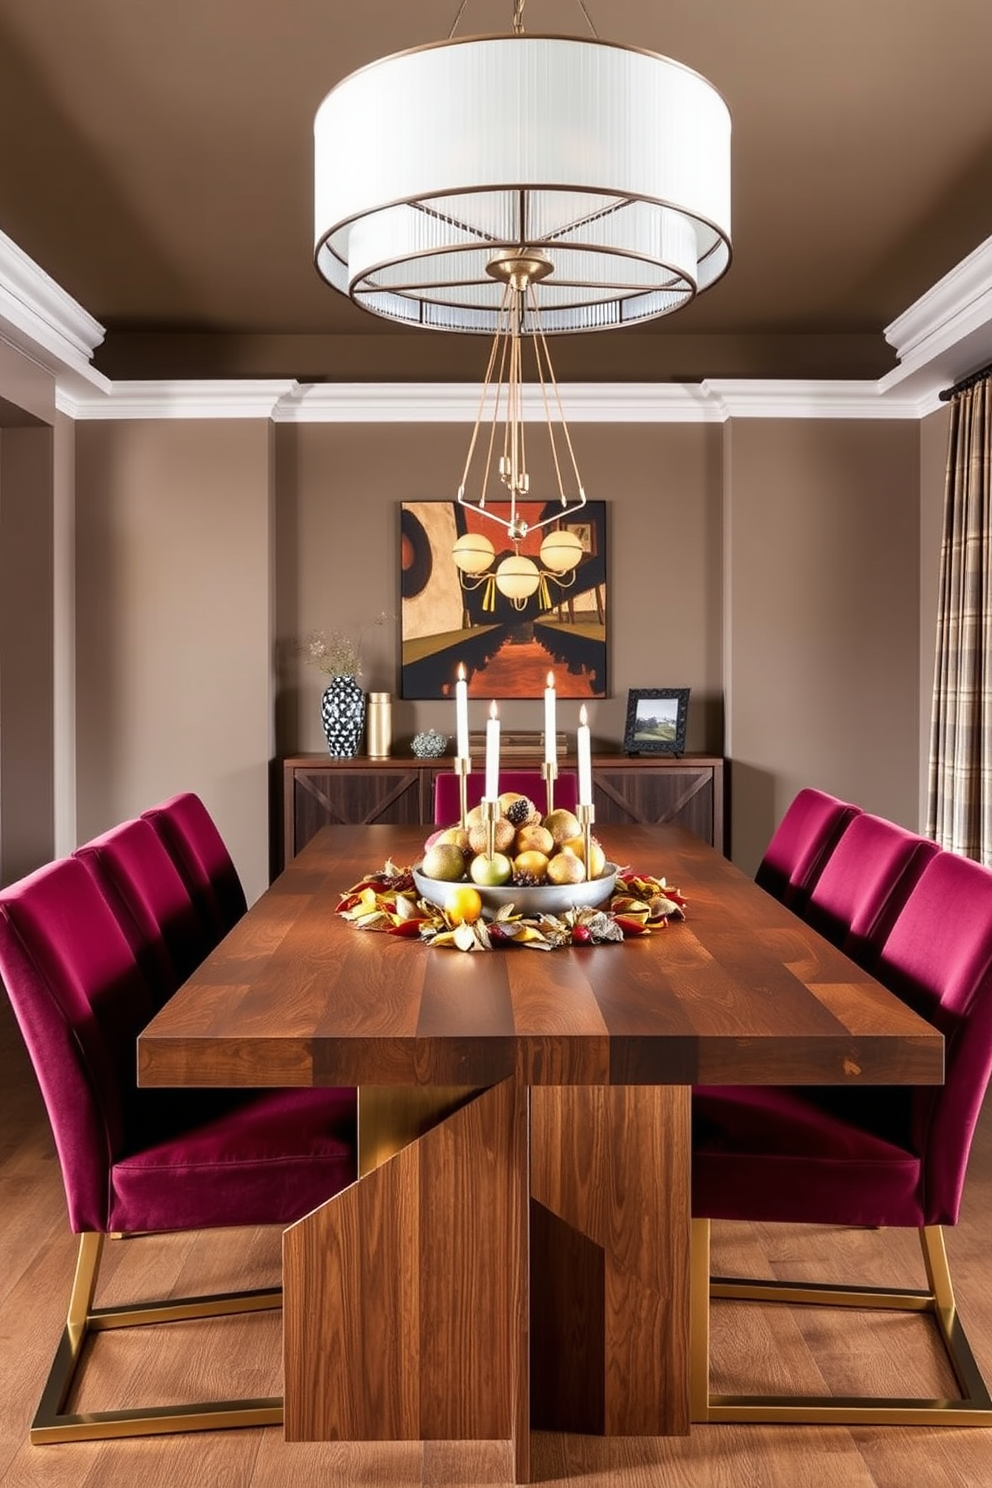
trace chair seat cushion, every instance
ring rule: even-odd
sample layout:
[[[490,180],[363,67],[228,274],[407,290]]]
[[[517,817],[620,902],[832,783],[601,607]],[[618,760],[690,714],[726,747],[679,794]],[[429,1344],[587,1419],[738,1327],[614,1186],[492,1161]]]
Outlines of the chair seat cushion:
[[[131,1150],[112,1165],[110,1229],[133,1231],[292,1223],[355,1180],[356,1092],[352,1089],[243,1091],[239,1092],[141,1091],[130,1118]]]
[[[692,1206],[695,1217],[863,1225],[916,1225],[923,1223],[920,1193],[922,1163],[911,1142],[911,1103],[908,1093],[892,1087],[863,1088],[699,1087],[693,1094],[693,1145]]]

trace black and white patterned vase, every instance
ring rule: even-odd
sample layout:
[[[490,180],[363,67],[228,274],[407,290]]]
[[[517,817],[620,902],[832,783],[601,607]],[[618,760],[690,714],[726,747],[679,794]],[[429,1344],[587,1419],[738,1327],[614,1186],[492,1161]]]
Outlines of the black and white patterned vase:
[[[329,755],[336,758],[355,757],[360,751],[364,733],[366,700],[365,694],[352,675],[341,675],[333,678],[323,694],[321,705],[321,719],[327,741]]]

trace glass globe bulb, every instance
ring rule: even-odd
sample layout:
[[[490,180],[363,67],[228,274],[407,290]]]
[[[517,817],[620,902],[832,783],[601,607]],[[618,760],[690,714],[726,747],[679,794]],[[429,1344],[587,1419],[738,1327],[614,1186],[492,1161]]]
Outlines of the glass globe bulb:
[[[502,594],[513,601],[524,601],[537,591],[540,583],[540,572],[534,561],[517,553],[502,560],[496,571],[496,586]]]
[[[556,530],[548,533],[542,541],[540,552],[541,561],[546,569],[555,574],[563,574],[575,568],[583,557],[583,548],[579,537],[573,532],[565,530]]]
[[[464,533],[455,542],[452,549],[452,557],[457,567],[463,572],[470,575],[477,575],[483,573],[490,568],[495,558],[495,550],[489,538],[479,533]]]

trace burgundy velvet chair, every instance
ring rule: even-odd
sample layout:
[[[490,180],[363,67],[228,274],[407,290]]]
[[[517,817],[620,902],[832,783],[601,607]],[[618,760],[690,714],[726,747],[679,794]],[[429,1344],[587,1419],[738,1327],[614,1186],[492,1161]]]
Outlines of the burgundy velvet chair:
[[[66,1326],[30,1434],[34,1443],[278,1423],[283,1416],[281,1399],[235,1400],[76,1414],[64,1410],[91,1331],[280,1307],[280,1289],[102,1308],[93,1306],[104,1239],[109,1232],[148,1232],[259,1225],[287,1226],[356,1179],[354,1090],[202,1091],[137,1088],[136,1037],[153,1012],[153,999],[122,929],[82,860],[68,857],[0,892],[0,970],[41,1086],[59,1156],[71,1229],[81,1237]]]
[[[435,800],[434,819],[436,825],[449,825],[458,821],[460,810],[459,776],[445,773],[435,777]],[[546,785],[541,771],[502,771],[499,778],[500,792],[514,792],[528,796],[540,810],[544,811],[546,799]],[[572,771],[561,771],[555,781],[553,798],[555,807],[574,811],[578,801],[578,775]],[[467,804],[470,809],[481,802],[485,778],[484,770],[472,772],[467,781]]]
[[[216,936],[207,929],[164,843],[149,820],[135,819],[114,828],[78,849],[74,854],[90,872],[121,927],[151,991],[156,1007],[162,1006],[197,967],[216,943]]]
[[[190,791],[168,799],[142,813],[142,817],[151,823],[171,855],[197,909],[218,940],[239,920],[246,910],[245,894],[234,864],[218,829],[201,799]]]
[[[937,844],[884,819],[866,812],[854,817],[843,832],[812,887],[802,917],[864,968],[871,969],[904,903],[932,857],[939,851]]]
[[[820,790],[805,788],[796,795],[772,837],[755,875],[755,881],[778,900],[799,912],[806,902],[810,891],[844,830],[861,809]]]
[[[928,863],[883,944],[874,975],[945,1035],[945,1083],[939,1087],[701,1088],[693,1096],[693,1412],[696,1420],[808,1421],[992,1425],[992,1402],[956,1313],[941,1227],[957,1222],[973,1133],[992,1070],[992,870],[940,851]],[[708,1301],[710,1296],[930,1312],[934,1317],[961,1391],[961,1399],[908,1401],[896,1398],[710,1397],[708,1386]],[[929,1287],[924,1291],[820,1286],[709,1277],[709,1227],[712,1219],[876,1227],[912,1227],[918,1231]]]

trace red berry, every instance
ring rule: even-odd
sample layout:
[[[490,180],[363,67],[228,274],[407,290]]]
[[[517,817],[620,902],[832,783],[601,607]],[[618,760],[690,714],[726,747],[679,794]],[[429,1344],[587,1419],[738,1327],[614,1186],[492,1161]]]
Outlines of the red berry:
[[[592,938],[591,932],[587,926],[579,924],[573,927],[571,937],[573,943],[580,944],[585,944],[591,942]]]

